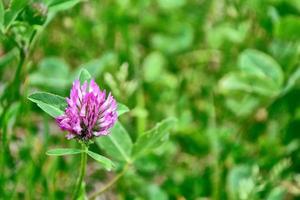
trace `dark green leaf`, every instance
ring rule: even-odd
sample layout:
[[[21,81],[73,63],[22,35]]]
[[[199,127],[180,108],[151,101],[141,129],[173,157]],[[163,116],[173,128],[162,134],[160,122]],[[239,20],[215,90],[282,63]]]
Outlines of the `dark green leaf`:
[[[63,148],[57,148],[59,149],[55,149],[49,150],[45,153],[50,156],[59,156],[70,155],[79,154],[83,152],[83,151],[79,149]]]
[[[67,105],[66,99],[65,98],[58,95],[53,94],[44,92],[37,92],[32,94],[27,98],[36,103],[42,103],[40,102],[47,104],[53,105],[64,111]]]
[[[0,68],[2,68],[6,66],[8,66],[8,64],[12,62],[17,56],[18,55],[18,51],[17,48],[15,48],[11,50],[1,57],[0,58]]]
[[[97,144],[112,158],[116,160],[125,161],[130,162],[131,158],[132,143],[131,139],[129,135],[125,129],[121,124],[120,122],[116,122],[115,126],[111,129],[111,133],[106,136],[100,137],[96,139]]]
[[[300,28],[300,17],[291,15],[292,16],[289,16],[281,18],[279,22],[274,25],[276,25],[274,31],[275,29],[275,36],[280,39],[285,40],[295,41],[296,40],[300,40],[299,30]]]
[[[56,117],[64,113],[64,111],[67,105],[65,98],[64,98],[60,96],[49,93],[41,92],[36,92],[38,93],[34,93],[29,96],[28,99],[35,103],[43,110],[48,114],[52,116],[52,117]]]
[[[299,80],[300,82],[300,68],[298,68],[289,78],[287,82],[285,87],[284,88],[282,92],[282,94],[286,94],[288,92],[296,85]]]
[[[48,0],[48,6],[50,11],[52,12],[56,12],[70,9],[71,8],[80,2],[82,1],[80,0]]]
[[[20,111],[20,102],[15,102],[17,103],[13,103],[5,114],[4,117],[4,121],[6,125],[7,123],[7,126],[10,126],[11,122],[12,121],[16,120],[17,117]]]
[[[11,25],[13,21],[15,21],[18,16],[20,13],[25,7],[28,3],[30,1],[24,0],[12,0],[10,4],[10,5],[9,9],[5,11],[4,20],[4,25],[6,29]]]
[[[37,103],[38,108],[39,107],[45,112],[54,118],[55,118],[64,114],[64,111],[63,111],[56,107],[51,105],[40,102],[41,103]]]
[[[168,133],[170,129],[174,127],[176,123],[176,119],[174,118],[167,118],[159,123],[152,129],[148,131],[140,136],[139,137],[133,147],[133,157],[136,158],[143,154],[148,152],[158,147],[164,143],[168,138],[169,134]]]
[[[113,165],[112,161],[109,159],[103,156],[98,154],[91,151],[86,152],[88,153],[88,155],[100,163],[104,166],[106,170],[110,171],[112,169]]]

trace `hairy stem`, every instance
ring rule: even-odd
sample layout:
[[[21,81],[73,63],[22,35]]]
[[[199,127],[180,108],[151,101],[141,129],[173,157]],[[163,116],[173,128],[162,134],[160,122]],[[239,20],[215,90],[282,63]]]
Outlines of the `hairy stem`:
[[[82,148],[83,152],[81,153],[81,157],[80,172],[79,176],[77,180],[76,186],[74,192],[73,199],[75,200],[77,199],[81,189],[83,179],[84,179],[86,169],[87,157],[87,153],[86,153],[88,148],[86,144],[82,144]]]
[[[93,200],[94,199],[98,196],[102,194],[112,187],[127,171],[129,168],[130,164],[128,162],[124,167],[122,171],[118,174],[109,182],[102,188],[100,190],[96,191],[89,196],[89,199]]]

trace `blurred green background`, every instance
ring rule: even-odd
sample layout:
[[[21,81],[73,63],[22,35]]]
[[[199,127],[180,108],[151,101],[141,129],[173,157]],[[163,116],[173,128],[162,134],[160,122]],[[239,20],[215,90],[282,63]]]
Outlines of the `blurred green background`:
[[[133,140],[165,117],[175,116],[178,121],[166,143],[140,160],[109,190],[97,199],[160,200],[215,200],[219,199],[238,200],[281,200],[300,199],[300,154],[299,150],[300,110],[300,0],[104,0],[100,1],[58,0],[33,1],[15,0],[1,0],[0,7],[1,40],[0,49],[0,93],[1,133],[2,137],[1,152],[6,155],[1,158],[0,199],[69,199],[78,171],[79,159],[75,157],[47,157],[44,152],[49,148],[77,146],[76,141],[68,141],[52,119],[27,100],[27,96],[34,91],[44,90],[68,97],[72,81],[82,66],[88,69],[102,89],[110,90],[118,101],[128,106],[131,111],[120,118]],[[102,187],[115,176],[116,172],[105,172],[95,161],[89,160],[86,179],[87,194]],[[94,150],[101,152],[97,145],[93,145]]]

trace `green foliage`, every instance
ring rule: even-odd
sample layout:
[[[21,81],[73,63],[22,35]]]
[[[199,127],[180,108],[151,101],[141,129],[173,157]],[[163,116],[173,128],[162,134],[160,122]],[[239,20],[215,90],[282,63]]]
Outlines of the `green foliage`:
[[[129,112],[129,108],[126,106],[122,104],[118,103],[117,106],[117,110],[118,116],[120,116],[125,113]]]
[[[104,166],[106,170],[110,171],[112,168],[113,167],[113,163],[107,158],[96,153],[91,151],[87,151],[87,154],[92,158],[103,165]]]
[[[161,53],[157,52],[152,52],[146,57],[143,63],[144,73],[145,81],[150,82],[156,81],[154,80],[161,75],[165,62],[165,59]]]
[[[50,57],[44,59],[39,63],[38,70],[30,75],[30,84],[38,87],[51,89],[51,91],[56,91],[63,88],[63,89],[69,86],[71,82],[70,77],[70,72],[69,67],[65,62],[64,60],[56,57]]]
[[[293,41],[298,40],[300,39],[299,33],[298,35],[297,30],[299,30],[300,26],[300,17],[298,16],[288,16],[281,18],[279,22],[276,24],[275,29],[275,35],[280,39]]]
[[[69,9],[80,2],[82,0],[47,0],[47,4],[50,10],[53,11],[57,12],[58,11],[67,10]]]
[[[91,76],[89,72],[85,69],[82,69],[80,73],[79,78],[78,78],[81,84],[83,84],[86,80],[88,83],[91,79]]]
[[[119,123],[118,121],[112,129],[110,134],[105,137],[99,137],[96,141],[99,146],[113,159],[121,161],[132,162],[130,161],[132,146],[132,141],[128,133],[125,129],[121,124],[120,121]]]
[[[236,92],[245,93],[255,94],[262,95],[268,97],[278,94],[278,87],[272,83],[263,78],[259,78],[261,77],[248,73],[250,74],[240,73],[230,73],[223,78],[220,83],[220,90],[224,93],[232,93]]]
[[[146,153],[160,146],[168,139],[169,135],[168,133],[170,129],[174,127],[175,125],[176,120],[174,118],[170,118],[164,120],[157,124],[154,128],[143,134],[139,137],[134,145],[133,150],[133,157],[135,158],[139,157],[145,153]]]
[[[299,83],[300,77],[300,68],[299,68],[294,72],[293,72],[287,81],[285,88],[283,90],[283,94],[285,94],[295,87],[296,85],[300,85],[296,83]]]
[[[72,149],[62,148],[58,148],[60,149],[55,149],[49,150],[45,153],[48,155],[51,156],[60,156],[71,155],[78,154],[82,153],[82,150],[78,149]]]
[[[63,114],[66,107],[67,106],[66,99],[57,95],[52,94],[43,92],[40,92],[32,94],[27,98],[30,100],[35,103],[43,110],[48,114],[54,118],[59,116]]]
[[[5,12],[3,3],[1,0],[0,5],[0,26],[1,30],[4,24],[4,20]]]
[[[273,200],[296,199],[300,198],[299,157],[300,143],[298,135],[300,115],[300,70],[299,65],[300,51],[300,0],[263,0],[236,1],[214,0],[139,0],[135,1],[123,0],[84,1],[78,0],[1,0],[0,5],[0,106],[0,199],[69,199],[78,173],[74,168],[78,168],[80,153],[91,157],[87,164],[87,175],[78,192],[79,199],[84,199],[101,190],[97,198],[110,199],[152,199]],[[89,151],[80,151],[75,140],[66,140],[63,132],[58,129],[53,118],[42,115],[43,111],[53,117],[60,115],[65,111],[67,97],[73,80],[80,77],[81,81],[94,79],[102,89],[112,93],[118,102],[118,122],[108,135],[99,138],[89,145]],[[49,148],[52,155],[78,154],[72,156],[49,157],[45,153]],[[70,149],[55,150],[58,146]]]
[[[283,81],[283,73],[281,68],[272,57],[268,56],[268,55],[253,49],[248,49],[241,53],[239,57],[238,65],[242,72],[260,77],[266,80],[270,79],[271,82],[279,87],[282,85]]]

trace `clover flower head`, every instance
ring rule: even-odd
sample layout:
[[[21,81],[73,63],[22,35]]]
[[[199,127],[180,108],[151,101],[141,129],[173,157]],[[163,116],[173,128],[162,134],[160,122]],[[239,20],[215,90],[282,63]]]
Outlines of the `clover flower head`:
[[[86,141],[96,137],[109,134],[110,130],[116,122],[117,118],[117,104],[114,98],[110,93],[106,97],[106,92],[100,90],[98,86],[93,79],[89,83],[86,81],[81,85],[79,80],[75,80],[72,87],[69,98],[67,98],[67,107],[64,114],[56,118],[56,122],[61,129],[69,132],[66,137],[69,139],[75,138]]]

